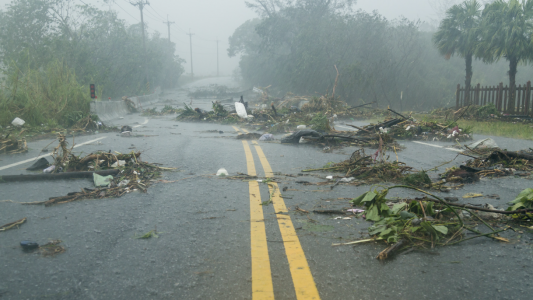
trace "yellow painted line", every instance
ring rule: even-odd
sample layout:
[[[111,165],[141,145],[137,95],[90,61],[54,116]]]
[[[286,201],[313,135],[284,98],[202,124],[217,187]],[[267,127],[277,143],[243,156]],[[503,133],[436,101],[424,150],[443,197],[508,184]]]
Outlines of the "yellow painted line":
[[[241,134],[241,133],[240,129],[234,126],[231,127],[235,128],[233,129],[239,133],[237,134]]]
[[[245,129],[241,128],[242,131],[246,133],[249,133],[249,131]]]
[[[279,212],[286,213],[288,212],[277,183],[270,183],[269,188],[272,198],[274,209],[277,214],[277,218],[289,265],[297,298],[298,300],[307,299],[320,299],[319,294],[306,258],[290,217],[288,214],[279,214]],[[257,153],[265,173],[265,177],[273,177],[273,172],[269,163],[261,148],[257,142],[253,141]]]
[[[251,241],[251,254],[252,262],[251,266],[252,272],[252,299],[256,300],[269,299],[274,299],[273,285],[272,280],[268,248],[264,221],[263,208],[261,204],[261,199],[259,185],[258,181],[249,181],[250,207],[250,219]],[[245,153],[247,164],[248,175],[256,176],[256,171],[253,156],[247,141],[242,141]]]

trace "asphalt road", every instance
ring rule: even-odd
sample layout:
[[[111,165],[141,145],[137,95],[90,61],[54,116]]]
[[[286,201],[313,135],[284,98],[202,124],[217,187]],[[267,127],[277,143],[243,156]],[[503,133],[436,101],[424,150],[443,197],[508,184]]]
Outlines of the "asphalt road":
[[[89,153],[99,150],[125,152],[139,149],[143,160],[178,169],[163,173],[164,182],[155,183],[146,193],[133,192],[116,199],[87,200],[48,207],[17,204],[21,202],[41,201],[92,186],[91,180],[75,180],[5,183],[0,184],[0,225],[25,217],[29,220],[19,228],[0,233],[0,299],[320,299],[531,299],[533,236],[529,231],[504,233],[512,242],[500,243],[487,239],[476,239],[453,246],[420,252],[414,251],[381,264],[374,257],[384,248],[383,244],[331,247],[332,243],[351,241],[365,236],[369,223],[362,219],[337,219],[329,215],[298,213],[295,206],[306,210],[347,208],[349,199],[369,190],[369,186],[340,185],[331,190],[328,186],[305,186],[295,181],[324,182],[326,173],[298,176],[302,169],[323,167],[326,163],[343,161],[356,149],[350,147],[326,153],[313,146],[236,140],[237,132],[244,129],[227,125],[177,122],[171,117],[147,118],[139,115],[132,115],[115,122],[119,125],[135,125],[134,132],[144,137],[120,137],[115,132],[75,137],[76,153]],[[429,169],[455,158],[453,162],[429,174],[435,177],[447,167],[458,165],[466,159],[453,150],[442,148],[450,144],[403,142],[406,149],[398,153],[399,160],[417,169]],[[469,191],[500,195],[500,200],[484,198],[460,199],[463,203],[491,203],[502,208],[523,189],[532,186],[529,178],[487,179],[443,195],[460,197]],[[30,153],[0,157],[0,175],[23,174],[32,161],[51,140],[29,142]],[[258,204],[269,199],[269,186],[263,183],[217,178],[214,174],[223,166],[230,174],[245,173],[278,178],[278,189],[288,188],[268,206]],[[27,239],[44,244],[50,239],[62,239],[67,251],[52,258],[22,251],[18,242]],[[517,150],[531,147],[531,141],[495,138],[502,148]],[[144,240],[133,238],[157,227],[160,237]],[[181,104],[183,93],[176,92],[162,97]],[[393,190],[390,197],[419,196],[413,192]],[[220,130],[225,133],[212,133],[207,130]]]

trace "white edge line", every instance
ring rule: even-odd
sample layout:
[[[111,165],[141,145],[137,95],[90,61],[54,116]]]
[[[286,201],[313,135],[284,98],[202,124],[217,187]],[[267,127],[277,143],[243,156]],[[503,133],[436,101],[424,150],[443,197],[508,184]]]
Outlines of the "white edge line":
[[[29,162],[34,161],[43,157],[51,156],[51,152],[47,154],[41,155],[34,158],[29,159],[15,163],[1,167],[0,166],[0,170],[3,170],[16,166]],[[73,149],[87,144],[93,143],[93,142],[107,138],[107,136],[103,137],[102,137],[92,140],[78,144],[74,145]]]
[[[136,128],[146,124],[150,121],[149,120],[148,118],[145,118],[145,121],[142,123],[138,125],[132,126],[132,128]]]
[[[418,141],[413,141],[413,143],[423,144],[424,145],[440,148],[452,151],[461,152],[463,152],[463,150],[451,148],[447,148],[442,146],[426,143]]]

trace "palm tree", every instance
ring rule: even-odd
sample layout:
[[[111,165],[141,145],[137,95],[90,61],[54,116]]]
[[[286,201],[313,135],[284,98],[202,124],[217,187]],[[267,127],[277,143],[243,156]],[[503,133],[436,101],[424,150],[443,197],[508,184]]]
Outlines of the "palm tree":
[[[454,55],[458,55],[464,58],[466,67],[465,88],[465,103],[469,103],[472,74],[472,61],[481,39],[481,35],[479,27],[481,20],[481,3],[476,0],[467,0],[460,4],[456,4],[447,10],[446,16],[441,22],[437,31],[433,37],[433,41],[438,50],[447,59]]]
[[[483,42],[478,49],[477,54],[480,57],[486,62],[493,62],[498,60],[503,56],[509,63],[509,72],[508,70],[510,95],[508,109],[511,113],[515,111],[515,99],[516,89],[515,78],[517,71],[517,65],[522,62],[527,62],[533,58],[532,38],[533,30],[533,0],[510,0],[507,2],[502,0],[498,0],[485,7],[482,14]]]

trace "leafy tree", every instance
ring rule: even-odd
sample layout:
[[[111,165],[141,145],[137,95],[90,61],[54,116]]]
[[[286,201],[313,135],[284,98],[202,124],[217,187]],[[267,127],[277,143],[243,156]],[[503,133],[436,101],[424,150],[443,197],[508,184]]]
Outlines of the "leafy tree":
[[[151,92],[155,86],[174,87],[184,70],[182,66],[183,60],[174,54],[176,46],[156,33],[147,37],[146,45],[147,53],[145,58],[142,48],[142,37],[139,30],[140,24],[128,26],[124,20],[119,19],[114,11],[101,10],[93,6],[83,4],[76,0],[13,0],[5,11],[0,11],[0,65],[5,73],[20,72],[44,68],[54,61],[64,62],[76,75],[77,82],[85,86],[93,82],[106,97],[111,97]],[[148,86],[145,79],[149,81]]]
[[[493,62],[498,60],[503,57],[508,61],[509,65],[509,72],[508,70],[510,95],[508,108],[511,112],[515,110],[516,87],[515,79],[517,72],[517,67],[519,63],[527,62],[533,58],[532,42],[533,26],[533,0],[510,0],[506,2],[502,0],[498,0],[488,5],[483,10],[483,19],[482,23],[483,33],[483,42],[478,48],[478,56],[482,57],[485,62]]]
[[[434,44],[442,55],[448,59],[453,55],[458,55],[465,59],[466,70],[465,83],[465,102],[469,103],[472,74],[472,62],[475,52],[481,41],[481,32],[480,28],[481,18],[481,3],[476,0],[468,0],[462,3],[454,5],[446,11],[446,16],[441,22],[437,31],[433,37]]]

